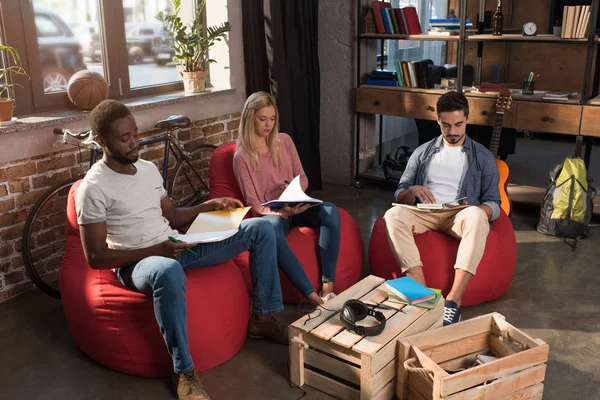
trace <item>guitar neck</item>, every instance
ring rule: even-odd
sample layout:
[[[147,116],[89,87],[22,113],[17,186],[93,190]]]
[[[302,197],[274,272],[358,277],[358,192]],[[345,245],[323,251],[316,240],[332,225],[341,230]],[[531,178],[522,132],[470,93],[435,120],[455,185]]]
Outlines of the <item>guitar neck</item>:
[[[501,134],[504,115],[504,112],[497,112],[496,116],[496,120],[494,125],[493,132],[490,145],[490,150],[492,154],[496,157],[498,156],[499,147]]]

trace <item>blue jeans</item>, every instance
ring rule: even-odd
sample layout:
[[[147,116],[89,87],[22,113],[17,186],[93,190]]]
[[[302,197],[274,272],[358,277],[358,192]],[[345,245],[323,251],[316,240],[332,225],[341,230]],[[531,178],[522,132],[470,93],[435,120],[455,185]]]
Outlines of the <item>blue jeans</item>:
[[[217,264],[228,260],[238,254],[250,250],[250,269],[253,287],[253,314],[270,314],[283,310],[280,282],[277,270],[275,236],[271,225],[260,219],[252,219],[243,221],[237,234],[223,241],[212,243],[199,244],[193,248],[195,255],[185,251],[176,259],[155,256],[146,258],[130,266],[117,270],[117,276],[125,286],[153,297],[156,318],[174,364],[174,372],[179,373],[186,373],[194,369],[188,346],[185,291],[186,279],[184,270]]]
[[[318,206],[312,207],[303,213],[285,219],[278,216],[267,216],[261,217],[273,225],[277,243],[277,260],[279,267],[301,294],[306,297],[315,291],[301,264],[287,243],[286,237],[291,226],[299,226],[320,228],[319,244],[322,275],[322,282],[335,282],[336,270],[340,244],[340,216],[338,208],[332,203],[325,202]]]

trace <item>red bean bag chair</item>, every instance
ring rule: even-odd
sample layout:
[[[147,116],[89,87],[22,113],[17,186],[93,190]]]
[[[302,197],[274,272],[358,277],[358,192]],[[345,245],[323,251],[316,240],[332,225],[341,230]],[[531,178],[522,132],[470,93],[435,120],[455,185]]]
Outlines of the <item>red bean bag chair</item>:
[[[359,229],[350,215],[343,209],[339,208],[341,223],[340,249],[334,286],[335,293],[341,293],[359,280],[363,270],[364,250],[363,244]],[[235,143],[221,146],[215,150],[211,158],[209,172],[210,198],[231,197],[244,201],[242,194],[236,182],[233,170],[233,158],[236,147]],[[318,243],[319,229],[304,227],[292,227],[287,236],[287,240],[294,253],[298,258],[313,286],[319,292],[322,286],[320,268],[318,258]],[[305,299],[280,270],[280,278],[282,290],[283,301],[287,303],[297,303]],[[247,252],[233,259],[243,272],[249,289],[251,289],[248,256]]]
[[[502,210],[500,217],[495,221],[491,223],[491,229],[488,235],[483,257],[463,296],[461,306],[470,306],[497,299],[507,290],[512,280],[516,265],[516,240],[511,221]],[[454,267],[459,241],[441,232],[429,232],[415,236],[415,241],[420,252],[424,275],[428,286],[441,289],[444,295],[449,294],[454,278]],[[369,259],[372,273],[386,279],[390,279],[401,276],[401,271],[392,253],[384,226],[382,214],[377,220],[372,231],[369,247]]]
[[[67,238],[64,258],[60,271],[60,287],[64,310],[69,328],[79,347],[90,357],[106,367],[122,372],[143,377],[164,377],[173,374],[173,364],[155,318],[152,298],[124,287],[111,270],[93,270],[86,261],[80,239],[73,194],[80,182],[73,185],[69,194],[67,210]],[[231,262],[187,271],[187,307],[189,348],[197,371],[207,370],[232,358],[241,348],[245,340],[250,309],[250,302],[244,280],[235,264]]]

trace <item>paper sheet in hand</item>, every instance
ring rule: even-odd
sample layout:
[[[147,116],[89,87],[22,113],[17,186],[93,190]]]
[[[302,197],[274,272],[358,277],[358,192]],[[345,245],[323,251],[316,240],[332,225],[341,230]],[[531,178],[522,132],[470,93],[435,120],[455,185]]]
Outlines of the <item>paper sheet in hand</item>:
[[[262,206],[274,209],[282,208],[286,204],[291,207],[293,207],[299,204],[309,204],[312,206],[318,205],[323,203],[324,201],[312,198],[305,194],[301,187],[300,181],[300,177],[298,174],[290,183],[278,199],[263,203]]]
[[[185,234],[180,234],[176,236],[177,239],[187,243],[205,243],[221,241],[234,235],[239,231],[239,227],[244,217],[250,209],[249,207],[235,209],[231,211],[222,210],[202,213],[199,214]]]

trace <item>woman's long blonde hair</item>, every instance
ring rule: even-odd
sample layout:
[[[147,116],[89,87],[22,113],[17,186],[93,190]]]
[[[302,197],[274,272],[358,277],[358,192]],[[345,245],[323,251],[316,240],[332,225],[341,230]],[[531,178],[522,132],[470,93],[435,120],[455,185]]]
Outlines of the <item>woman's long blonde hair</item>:
[[[263,108],[271,106],[275,107],[276,119],[273,128],[266,140],[268,146],[271,152],[275,166],[279,167],[281,164],[279,135],[279,112],[273,96],[265,91],[256,92],[249,96],[244,105],[240,119],[239,132],[239,137],[237,143],[237,147],[238,151],[244,151],[251,157],[251,161],[254,169],[258,168],[259,162],[259,154],[254,145],[254,136],[256,135],[254,125],[255,116],[257,111]]]

